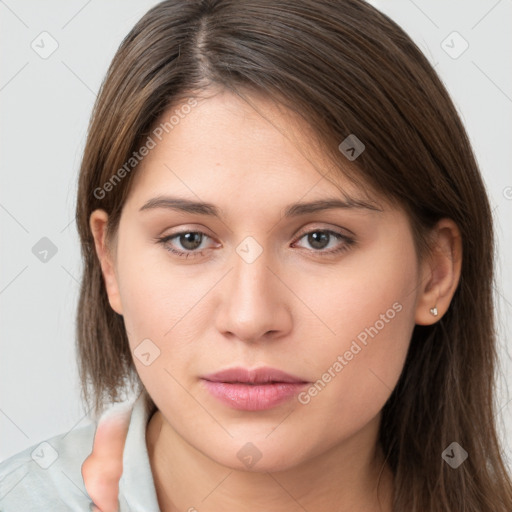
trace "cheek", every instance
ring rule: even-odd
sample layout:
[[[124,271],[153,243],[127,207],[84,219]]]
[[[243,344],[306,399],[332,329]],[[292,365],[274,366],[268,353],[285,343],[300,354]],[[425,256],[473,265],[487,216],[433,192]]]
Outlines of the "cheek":
[[[149,235],[141,228],[137,227],[136,222],[127,217],[121,220],[120,234],[118,242],[118,258],[117,263],[119,279],[118,284],[122,304],[124,320],[132,348],[143,339],[147,338],[164,341],[166,335],[186,312],[194,293],[194,288],[190,286],[184,287],[179,275],[173,271],[168,255],[162,245],[149,239]]]
[[[190,408],[190,398],[182,386],[189,387],[191,374],[198,355],[202,353],[200,347],[204,325],[211,325],[212,314],[209,310],[210,305],[208,292],[219,278],[210,270],[192,279],[190,268],[173,264],[164,249],[160,247],[145,247],[141,244],[140,250],[119,252],[119,288],[123,309],[123,316],[134,364],[142,382],[156,403],[161,395],[174,408]]]
[[[129,249],[121,238],[119,244],[118,273],[119,277],[118,284],[123,310],[123,318],[135,364],[142,378],[146,367],[137,356],[142,349],[150,353],[155,362],[152,367],[161,362],[166,340],[170,339],[173,333],[173,328],[186,313],[190,300],[190,294],[184,293],[178,279],[173,279],[173,275],[169,273],[169,267],[165,265],[165,258],[156,258],[155,248],[145,245],[141,241],[139,249],[133,243]]]
[[[125,271],[120,281],[120,291],[123,308],[123,315],[128,333],[132,333],[131,343],[135,343],[140,336],[161,339],[165,333],[172,327],[174,314],[179,309],[179,300],[171,291],[165,280],[165,275],[150,268],[145,268],[138,266],[127,272]]]
[[[181,411],[195,411],[190,403],[190,398],[180,383],[184,381],[179,369],[189,367],[189,358],[190,346],[183,328],[186,324],[187,312],[190,308],[188,297],[184,298],[171,286],[175,284],[154,268],[139,272],[135,272],[127,276],[123,283],[122,295],[125,326],[135,367],[141,381],[148,393],[158,405]],[[193,421],[193,416],[187,421]],[[184,418],[188,417],[184,412]]]
[[[366,261],[364,257],[359,258],[350,270],[337,275],[322,291],[314,296],[316,300],[313,309],[322,313],[322,320],[329,329],[321,329],[322,335],[317,337],[313,350],[311,345],[305,346],[307,362],[312,369],[313,385],[308,388],[299,400],[309,412],[308,416],[323,422],[332,420],[338,429],[343,426],[348,431],[359,428],[381,410],[396,384],[402,371],[414,326],[417,270],[414,249],[403,245],[399,251],[392,247],[381,253],[377,259],[374,255]],[[319,424],[317,428],[327,428]]]

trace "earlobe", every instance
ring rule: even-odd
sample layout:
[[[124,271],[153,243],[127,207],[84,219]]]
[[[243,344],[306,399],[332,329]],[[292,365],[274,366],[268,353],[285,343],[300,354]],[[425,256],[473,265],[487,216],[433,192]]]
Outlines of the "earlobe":
[[[111,251],[106,241],[108,214],[104,210],[98,209],[92,212],[89,221],[90,228],[94,239],[96,253],[99,260],[109,302],[113,310],[122,316],[122,308],[114,263]]]
[[[447,311],[459,283],[462,263],[462,241],[459,229],[452,219],[441,219],[432,230],[432,243],[429,255],[422,264],[417,305],[416,310],[415,323],[419,325],[430,325],[438,321]]]

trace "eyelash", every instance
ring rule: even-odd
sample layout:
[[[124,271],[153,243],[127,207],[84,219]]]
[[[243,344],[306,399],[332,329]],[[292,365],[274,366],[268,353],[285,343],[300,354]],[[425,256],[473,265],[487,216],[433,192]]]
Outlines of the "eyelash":
[[[311,252],[319,254],[323,257],[327,257],[339,254],[346,251],[355,244],[355,240],[335,231],[329,230],[315,229],[304,233],[296,240],[298,241],[310,234],[315,233],[327,233],[344,242],[339,248],[327,251],[323,250],[308,250]],[[168,245],[169,241],[182,235],[191,233],[204,235],[205,237],[210,238],[206,233],[199,231],[186,230],[161,238],[157,238],[157,242],[162,244],[167,251],[174,254],[179,257],[183,258],[194,257],[201,257],[206,250],[196,251],[180,251],[175,249]]]

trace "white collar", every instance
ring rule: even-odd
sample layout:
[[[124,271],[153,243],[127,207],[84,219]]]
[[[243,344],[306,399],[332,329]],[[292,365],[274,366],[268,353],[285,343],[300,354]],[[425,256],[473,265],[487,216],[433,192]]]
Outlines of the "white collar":
[[[160,512],[146,444],[146,429],[151,412],[146,401],[147,397],[145,389],[135,401],[131,415],[123,456],[123,473],[119,483],[119,492],[120,512]]]

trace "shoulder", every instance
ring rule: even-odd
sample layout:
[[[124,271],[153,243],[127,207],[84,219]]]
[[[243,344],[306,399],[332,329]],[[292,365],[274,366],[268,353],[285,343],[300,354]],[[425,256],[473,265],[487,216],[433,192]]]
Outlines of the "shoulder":
[[[0,512],[30,512],[50,510],[54,512],[77,510],[89,511],[90,499],[85,488],[81,472],[82,464],[92,450],[96,425],[90,424],[56,436],[40,443],[35,444],[0,463]]]

